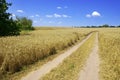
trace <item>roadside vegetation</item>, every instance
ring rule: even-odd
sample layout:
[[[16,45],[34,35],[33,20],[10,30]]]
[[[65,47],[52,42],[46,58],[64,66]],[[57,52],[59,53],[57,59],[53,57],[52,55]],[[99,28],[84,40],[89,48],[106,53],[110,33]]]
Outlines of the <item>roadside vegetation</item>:
[[[28,17],[16,17],[16,21],[15,19],[17,25],[19,26],[21,31],[26,30],[34,30],[34,27],[32,27],[32,20],[27,18]]]
[[[115,28],[117,29],[112,28],[114,29],[102,29],[100,30],[99,41],[100,51],[99,49],[100,53],[101,64],[100,67],[100,80],[120,80],[120,29]]]
[[[53,69],[51,72],[44,76],[41,80],[57,80],[55,79],[60,80],[78,80],[79,73],[83,66],[84,66],[85,62],[89,55],[89,54],[91,51],[93,47],[95,39],[96,33],[93,33],[91,37],[76,51],[74,53],[64,60],[64,62],[60,64],[57,68]]]

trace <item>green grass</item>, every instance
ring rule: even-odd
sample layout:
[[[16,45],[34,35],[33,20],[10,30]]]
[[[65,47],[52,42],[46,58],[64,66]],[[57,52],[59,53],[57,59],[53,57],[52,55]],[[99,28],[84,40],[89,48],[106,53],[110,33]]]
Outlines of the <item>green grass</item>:
[[[95,38],[96,33],[94,33],[80,48],[66,59],[65,59],[63,63],[61,63],[58,67],[54,69],[49,73],[42,78],[41,80],[77,80],[78,78],[79,73],[83,66],[88,56],[91,51],[94,44]]]

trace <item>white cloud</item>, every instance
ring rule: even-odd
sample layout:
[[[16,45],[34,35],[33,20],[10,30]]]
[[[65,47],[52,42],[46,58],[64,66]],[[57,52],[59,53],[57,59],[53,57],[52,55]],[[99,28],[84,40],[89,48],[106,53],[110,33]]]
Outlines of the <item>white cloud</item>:
[[[72,17],[64,14],[63,13],[62,17],[66,18],[70,18]]]
[[[69,16],[63,14],[62,16],[66,18]]]
[[[34,16],[29,16],[32,18],[34,18]]]
[[[34,16],[39,17],[41,16],[37,14]]]
[[[33,21],[34,25],[36,23],[38,23],[42,22],[43,19],[41,17],[40,19],[34,20]]]
[[[16,17],[16,15],[14,14],[12,14],[12,17]]]
[[[50,15],[46,15],[47,18],[70,18],[72,17],[64,14],[61,15],[61,14],[54,13],[56,14]]]
[[[98,17],[102,15],[98,12],[96,11],[95,10],[92,14],[93,17]]]
[[[47,18],[52,18],[54,16],[52,15],[46,15]]]
[[[87,14],[86,17],[90,18],[93,17],[89,14]]]
[[[11,14],[10,17],[11,18],[16,19],[16,15],[15,14]]]
[[[55,13],[54,16],[55,18],[59,18],[63,16],[60,15]]]
[[[18,13],[24,13],[24,11],[22,10],[17,10]]]
[[[36,17],[40,17],[41,16],[37,14],[35,15],[29,16],[32,18]]]
[[[62,7],[57,7],[57,9],[62,9]]]
[[[101,15],[99,12],[95,11],[93,11],[92,14],[87,14],[86,16],[87,18],[96,17],[100,17]]]
[[[58,5],[57,9],[67,9],[69,7],[67,6],[61,7],[59,6]]]

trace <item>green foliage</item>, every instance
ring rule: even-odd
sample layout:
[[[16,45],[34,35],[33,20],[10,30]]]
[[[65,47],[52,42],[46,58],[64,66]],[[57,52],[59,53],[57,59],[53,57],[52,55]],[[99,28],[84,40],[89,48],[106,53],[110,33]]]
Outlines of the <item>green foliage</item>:
[[[107,24],[105,24],[101,27],[109,27],[109,25]]]
[[[11,7],[11,3],[7,3],[6,0],[0,0],[0,36],[4,36],[13,35],[19,35],[19,31],[20,32],[18,25],[17,27],[15,20],[14,22],[12,18],[10,18],[11,14],[6,12],[6,9],[7,11],[10,5]]]
[[[96,28],[98,26],[91,26],[91,28]]]
[[[118,26],[119,28],[120,26],[120,25]]]
[[[16,17],[17,21],[17,25],[19,26],[21,30],[33,30],[34,28],[32,26],[32,20],[30,19],[25,18],[27,17]]]

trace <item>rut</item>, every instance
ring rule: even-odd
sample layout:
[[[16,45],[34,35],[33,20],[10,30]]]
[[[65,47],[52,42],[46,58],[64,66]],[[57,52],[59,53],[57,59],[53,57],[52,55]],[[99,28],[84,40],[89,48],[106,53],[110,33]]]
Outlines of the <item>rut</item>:
[[[79,79],[77,80],[99,80],[99,64],[100,64],[98,52],[98,34],[97,32],[96,37],[95,44],[93,49],[91,53],[90,54],[90,55],[87,60],[86,63],[86,65],[84,66],[82,71],[80,71]]]

